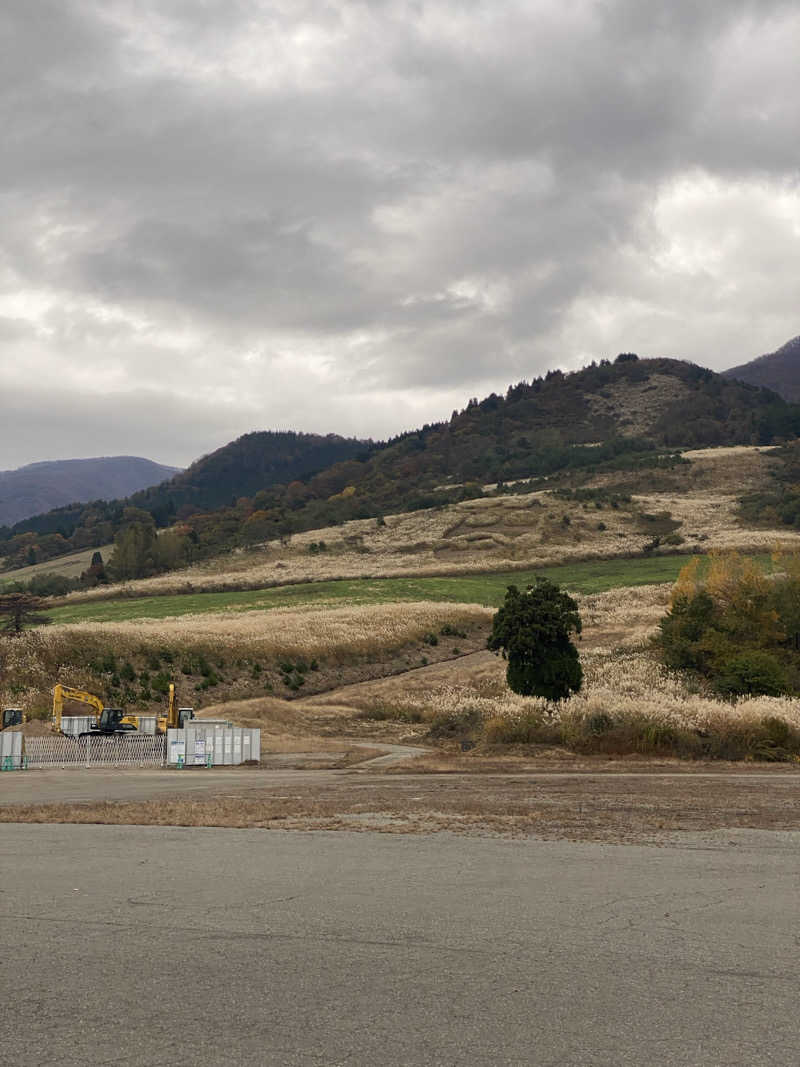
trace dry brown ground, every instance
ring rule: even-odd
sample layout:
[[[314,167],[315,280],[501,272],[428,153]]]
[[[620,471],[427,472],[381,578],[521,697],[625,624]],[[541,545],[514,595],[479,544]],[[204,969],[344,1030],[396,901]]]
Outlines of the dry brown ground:
[[[335,829],[411,833],[445,830],[461,833],[616,842],[660,843],[679,832],[737,828],[796,830],[800,825],[800,775],[782,770],[729,774],[716,767],[714,773],[644,774],[475,775],[379,776],[352,771],[333,776],[323,773],[318,784],[305,776],[294,785],[289,775],[279,792],[253,790],[241,795],[175,796],[144,803],[71,804],[0,808],[0,821],[239,827],[300,830]]]

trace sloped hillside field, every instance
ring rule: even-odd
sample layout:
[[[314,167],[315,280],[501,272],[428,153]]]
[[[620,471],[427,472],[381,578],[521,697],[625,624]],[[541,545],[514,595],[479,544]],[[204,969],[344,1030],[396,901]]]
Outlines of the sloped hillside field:
[[[547,576],[575,592],[590,593],[623,586],[647,585],[675,579],[686,560],[680,556],[657,556],[651,558],[602,560],[529,570],[419,578],[358,579],[301,583],[264,589],[125,598],[112,600],[95,599],[53,608],[50,613],[54,621],[61,623],[98,622],[165,618],[221,612],[245,612],[311,605],[332,606],[339,604],[385,604],[427,600],[498,607],[510,583],[523,587],[540,575]]]
[[[242,699],[265,693],[290,698],[302,692],[315,692],[353,681],[406,670],[484,647],[491,612],[484,607],[464,604],[410,603],[331,607],[181,616],[177,618],[57,625],[2,641],[4,670],[0,685],[1,706],[22,706],[30,714],[49,715],[52,686],[58,681],[98,694],[108,704],[143,710],[165,707],[170,682],[177,683],[180,702],[200,707],[213,701]]]
[[[739,445],[686,453],[679,464],[645,472],[596,472],[584,481],[544,488],[487,486],[486,494],[422,510],[351,521],[266,542],[246,552],[229,552],[180,572],[71,594],[48,608],[54,625],[6,644],[0,699],[46,716],[51,687],[57,679],[96,692],[105,702],[132,710],[164,707],[170,682],[177,682],[181,701],[242,722],[257,723],[282,746],[308,746],[309,738],[409,743],[435,750],[420,767],[443,760],[474,768],[489,758],[549,760],[556,753],[590,757],[791,761],[800,749],[800,725],[792,699],[776,696],[722,700],[702,680],[666,670],[653,643],[673,585],[689,558],[698,557],[701,578],[713,553],[744,548],[762,575],[776,569],[775,547],[797,553],[800,533],[748,521],[739,504],[743,493],[769,481],[785,450]],[[502,661],[485,651],[491,620],[510,583],[521,587],[545,575],[578,597],[585,628],[579,645],[586,683],[579,696],[557,708],[507,691]]]

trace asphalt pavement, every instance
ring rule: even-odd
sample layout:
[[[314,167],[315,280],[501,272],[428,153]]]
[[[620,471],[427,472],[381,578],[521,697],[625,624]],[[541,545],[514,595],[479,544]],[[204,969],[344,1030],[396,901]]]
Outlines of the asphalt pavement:
[[[20,1065],[287,1065],[471,1065],[751,1067],[797,1064],[800,1033],[797,1008],[800,883],[800,833],[738,830],[682,835],[679,844],[657,847],[408,835],[148,827],[0,824],[0,1063]]]

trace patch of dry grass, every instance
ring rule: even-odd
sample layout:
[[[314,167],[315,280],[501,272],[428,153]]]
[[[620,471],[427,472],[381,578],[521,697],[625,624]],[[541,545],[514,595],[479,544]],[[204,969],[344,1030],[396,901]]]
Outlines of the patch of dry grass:
[[[492,611],[476,605],[424,602],[327,608],[323,607],[183,616],[173,619],[61,625],[34,631],[3,643],[0,700],[4,706],[18,706],[31,711],[49,706],[53,684],[59,681],[92,691],[109,680],[98,674],[97,662],[112,651],[118,663],[126,658],[140,660],[155,652],[171,657],[172,672],[180,683],[181,662],[202,656],[235,676],[236,685],[222,692],[247,696],[263,690],[267,667],[279,677],[278,663],[285,661],[319,662],[321,672],[360,663],[369,674],[382,674],[387,664],[404,649],[422,644],[426,635],[447,623],[466,632],[484,632]],[[251,665],[258,664],[260,673],[250,674]],[[305,676],[317,677],[312,670]]]
[[[37,576],[58,574],[73,578],[79,577],[90,565],[92,557],[96,551],[100,551],[105,561],[109,558],[114,548],[113,543],[95,548],[85,549],[49,560],[0,573],[0,585],[13,582],[26,582]],[[5,561],[0,558],[0,564]]]
[[[555,708],[538,698],[520,696],[510,691],[504,681],[504,664],[498,659],[492,666],[487,659],[469,676],[460,678],[454,671],[451,684],[441,683],[425,692],[397,686],[392,693],[392,680],[386,679],[382,687],[381,701],[389,700],[401,712],[421,711],[425,717],[456,715],[466,708],[476,709],[500,738],[503,725],[532,722],[568,729],[578,724],[604,716],[613,721],[645,720],[660,727],[722,734],[728,729],[745,729],[766,719],[779,719],[800,731],[800,702],[790,697],[747,697],[728,703],[693,691],[686,680],[666,670],[646,651],[624,650],[613,653],[588,651],[581,656],[584,672],[584,688],[569,701]],[[365,703],[371,698],[362,696],[360,703]]]
[[[153,802],[14,806],[0,807],[0,822],[56,822],[313,830],[374,831],[403,834],[444,830],[461,833],[611,841],[661,841],[670,833],[732,827],[795,829],[800,825],[800,794],[795,773],[772,773],[766,782],[763,776],[654,775],[576,774],[553,776],[420,775],[383,777],[348,775],[314,784],[304,780],[303,791],[282,788],[279,795],[261,790],[238,796],[169,796]]]
[[[455,626],[483,624],[491,617],[491,610],[480,606],[452,603],[414,602],[398,604],[384,604],[335,607],[312,605],[302,609],[282,608],[260,611],[189,615],[172,618],[73,624],[53,627],[43,633],[42,640],[47,643],[100,640],[105,646],[110,642],[123,653],[128,649],[142,645],[163,646],[189,652],[202,650],[212,652],[223,646],[229,655],[249,652],[269,659],[279,656],[312,658],[318,656],[335,661],[368,654],[376,657],[422,639],[426,634],[448,622]]]

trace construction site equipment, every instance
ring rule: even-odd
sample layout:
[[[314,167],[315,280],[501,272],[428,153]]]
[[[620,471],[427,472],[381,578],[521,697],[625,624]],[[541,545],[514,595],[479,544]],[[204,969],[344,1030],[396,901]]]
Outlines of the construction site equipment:
[[[138,732],[138,716],[126,716],[124,710],[117,708],[108,708],[104,707],[96,723],[88,732],[88,736],[99,734],[106,735],[112,735]]]
[[[102,714],[104,707],[102,701],[91,693],[57,683],[53,691],[52,727],[55,733],[62,733],[63,706],[65,699],[89,705],[95,709],[98,717]]]
[[[185,727],[186,722],[195,719],[194,709],[189,707],[177,707],[176,688],[174,683],[170,683],[169,687],[168,710],[166,716],[159,715],[156,726],[158,733],[163,734],[169,729],[181,729]]]
[[[91,705],[97,712],[96,722],[90,726],[88,730],[78,736],[105,735],[116,735],[138,731],[139,725],[138,716],[126,715],[122,709],[114,708],[106,708],[98,697],[88,692],[71,687],[58,684],[54,687],[52,723],[53,730],[58,733],[64,733],[62,726],[64,700],[68,700]]]
[[[24,724],[26,720],[24,713],[21,709],[12,709],[3,709],[2,714],[2,718],[0,721],[0,730],[4,730],[11,727]]]

